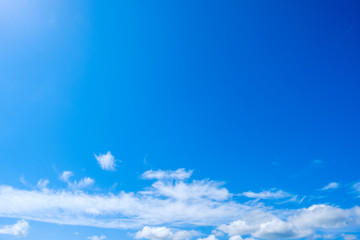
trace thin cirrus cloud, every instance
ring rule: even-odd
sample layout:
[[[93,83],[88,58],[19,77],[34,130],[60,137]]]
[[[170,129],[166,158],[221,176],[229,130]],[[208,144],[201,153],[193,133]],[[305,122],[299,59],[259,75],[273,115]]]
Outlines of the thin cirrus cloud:
[[[61,174],[60,179],[61,180],[65,182],[68,182],[70,177],[72,177],[74,174],[70,171],[65,171]]]
[[[331,182],[325,186],[323,188],[319,189],[323,191],[331,189],[336,189],[340,187],[340,184],[336,182]]]
[[[106,154],[100,154],[98,155],[94,154],[95,157],[98,162],[98,163],[103,170],[112,171],[114,171],[116,168],[116,161],[114,157],[109,150]]]
[[[167,179],[184,180],[190,178],[193,172],[194,171],[186,171],[186,170],[182,168],[175,171],[167,170],[168,171],[158,170],[156,171],[152,170],[146,171],[142,176],[143,179],[156,179],[158,180]]]
[[[263,191],[258,193],[250,191],[239,194],[240,196],[244,196],[249,198],[260,199],[280,199],[292,197],[294,196],[282,190],[273,191],[275,190],[269,190],[267,191]]]
[[[97,236],[95,235],[93,236],[88,237],[88,239],[93,240],[102,240],[106,239],[106,236],[104,235]]]
[[[60,179],[61,180],[67,183],[70,188],[75,189],[79,189],[86,188],[93,185],[95,182],[95,180],[89,177],[86,177],[82,179],[79,181],[75,180],[72,182],[68,179],[70,179],[70,177],[74,176],[73,172],[69,171],[65,171],[61,174]],[[45,186],[46,187],[47,183]]]
[[[49,180],[45,179],[40,179],[37,184],[37,187],[40,189],[45,189],[49,183]]]
[[[354,190],[360,193],[360,182],[358,182],[354,184],[353,185]]]
[[[95,180],[89,177],[84,177],[86,178],[81,179],[79,182],[75,180],[75,181],[71,183],[69,181],[69,186],[72,188],[76,189],[80,189],[85,188],[91,186],[95,183]]]
[[[266,239],[293,239],[307,237],[313,237],[320,231],[325,234],[360,228],[360,209],[357,205],[349,209],[322,204],[315,204],[306,208],[284,209],[277,209],[272,206],[266,206],[260,199],[269,199],[269,194],[256,195],[260,200],[254,203],[242,203],[234,199],[232,194],[219,182],[208,180],[194,180],[190,179],[192,171],[180,169],[174,171],[147,171],[142,175],[142,179],[152,179],[153,183],[141,191],[100,194],[86,192],[70,188],[58,190],[52,189],[40,189],[26,190],[14,188],[10,186],[0,186],[0,217],[17,218],[70,225],[93,226],[105,228],[130,229],[136,231],[135,239],[163,240],[175,240],[195,238],[197,233],[185,230],[203,226],[212,228],[219,232],[225,233],[230,239],[237,240],[249,238]],[[274,191],[277,197],[287,195],[282,192]],[[169,182],[169,177],[176,180]],[[210,235],[204,239],[214,238]],[[177,230],[180,228],[187,228],[184,230]]]
[[[22,237],[27,235],[29,227],[30,227],[27,221],[23,220],[21,220],[12,225],[7,225],[3,227],[0,227],[0,234],[17,236],[18,237]]]

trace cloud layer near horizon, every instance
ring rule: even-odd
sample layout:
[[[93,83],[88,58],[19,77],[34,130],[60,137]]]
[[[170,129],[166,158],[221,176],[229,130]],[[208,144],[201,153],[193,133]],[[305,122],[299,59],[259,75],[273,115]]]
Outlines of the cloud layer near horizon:
[[[234,239],[241,239],[244,235],[263,239],[300,238],[313,235],[318,231],[339,230],[351,227],[360,229],[360,208],[356,206],[349,209],[344,209],[324,204],[313,205],[307,208],[291,209],[275,209],[271,206],[267,207],[260,202],[251,202],[240,203],[234,199],[235,194],[231,194],[221,183],[209,180],[189,180],[193,172],[182,169],[174,171],[147,171],[142,175],[142,179],[155,179],[152,185],[138,192],[121,192],[117,194],[95,194],[69,188],[61,190],[50,189],[45,185],[41,188],[30,190],[17,189],[10,186],[0,186],[0,217],[20,218],[28,220],[74,225],[94,226],[98,227],[142,230],[137,233],[136,238],[154,239],[178,239],[182,236],[193,237],[193,233],[169,230],[161,227],[182,228],[195,228],[201,226],[213,227],[227,234]],[[282,191],[270,192],[265,192],[259,193],[251,192],[250,197],[273,199],[292,196]]]

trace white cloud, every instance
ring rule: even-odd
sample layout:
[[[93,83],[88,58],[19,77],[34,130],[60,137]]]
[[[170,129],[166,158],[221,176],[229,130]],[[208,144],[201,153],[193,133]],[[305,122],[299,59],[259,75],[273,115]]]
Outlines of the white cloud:
[[[294,239],[301,238],[313,235],[318,229],[327,230],[331,230],[360,225],[360,208],[356,207],[349,209],[344,209],[322,204],[314,205],[308,208],[304,208],[290,211],[281,211],[277,214],[274,212],[260,213],[260,216],[253,215],[248,219],[239,220],[227,225],[222,225],[218,228],[231,236],[238,235],[250,235],[257,238],[266,239]]]
[[[169,228],[165,227],[152,227],[146,226],[140,231],[139,231],[135,234],[135,238],[138,239],[162,240],[187,240],[194,236],[200,235],[199,234],[199,233],[195,231],[183,231],[185,230],[178,231],[174,233]]]
[[[315,234],[313,237],[313,239],[334,239],[339,236],[336,235],[334,234]]]
[[[94,184],[95,182],[95,180],[89,177],[86,177],[82,179],[79,182],[75,181],[73,183],[69,183],[69,186],[75,189],[80,189],[88,187]]]
[[[135,236],[136,239],[141,239],[160,240],[171,239],[171,237],[173,234],[170,229],[169,229],[165,227],[153,227],[145,226],[142,230],[137,232]]]
[[[20,179],[19,179],[22,184],[26,186],[30,186],[30,184],[26,181],[24,176],[21,176]]]
[[[219,231],[215,229],[211,231],[211,235],[212,234],[215,236],[219,237],[224,235],[225,234],[221,231]]]
[[[356,235],[350,234],[343,234],[340,236],[342,236],[344,240],[354,240],[358,239]]]
[[[95,182],[95,180],[89,177],[86,177],[80,180],[79,182],[75,180],[76,181],[70,182],[69,179],[70,177],[74,176],[73,172],[69,171],[64,171],[60,177],[60,181],[61,180],[69,184],[68,185],[68,186],[73,189],[80,189],[88,187],[94,184]]]
[[[60,190],[47,189],[47,191],[25,190],[16,189],[9,186],[0,186],[0,217],[24,217],[25,219],[73,225],[82,225],[115,228],[136,228],[148,225],[159,225],[176,223],[177,225],[214,226],[233,219],[240,215],[244,206],[231,200],[231,195],[226,188],[221,187],[221,184],[213,181],[205,180],[186,183],[182,181],[175,181],[157,180],[151,186],[140,192],[121,192],[117,195],[109,194],[93,194],[80,191]],[[78,182],[77,186],[84,186]]]
[[[184,169],[179,169],[175,171],[166,170],[168,171],[159,170],[155,171],[151,170],[145,172],[142,176],[145,179],[155,179],[160,180],[167,179],[184,180],[190,178],[193,172],[192,170],[188,171],[187,171]]]
[[[73,174],[71,171],[64,171],[60,177],[60,181],[61,180],[65,182],[68,182],[70,177],[74,175]]]
[[[37,187],[40,189],[45,189],[49,183],[49,180],[45,179],[40,179],[37,184]]]
[[[231,197],[231,195],[226,188],[221,187],[222,183],[211,181],[206,180],[198,181],[194,180],[193,182],[189,183],[181,182],[177,182],[174,184],[165,181],[158,181],[153,184],[151,188],[146,191],[140,192],[145,195],[149,195],[164,196],[168,197],[172,199],[180,200],[184,201],[194,199],[207,199],[216,200],[220,201],[225,200]]]
[[[207,237],[205,238],[199,238],[196,240],[217,240],[217,238],[212,234]]]
[[[360,194],[360,182],[356,182],[358,183],[353,184],[353,187],[356,192]]]
[[[21,220],[19,221],[13,225],[8,225],[1,228],[0,229],[0,234],[10,235],[19,236],[17,237],[25,236],[27,235],[29,227],[30,227],[27,221],[23,220]]]
[[[340,184],[336,182],[332,182],[330,183],[319,190],[323,190],[336,189],[340,187]]]
[[[93,240],[102,240],[106,239],[106,236],[102,235],[101,236],[97,236],[93,235],[95,236],[88,237],[88,239]]]
[[[109,150],[106,154],[100,154],[98,155],[94,154],[94,155],[100,166],[103,170],[112,171],[114,171],[116,167],[115,161],[116,163],[116,161],[114,157]]]
[[[231,240],[243,240],[243,238],[239,235],[235,235],[233,236],[232,236],[228,239]]]
[[[292,197],[294,196],[290,194],[281,190],[277,190],[279,191],[264,191],[257,193],[251,191],[245,192],[239,195],[245,196],[249,198],[262,199],[278,199]]]
[[[356,235],[350,234],[343,234],[331,233],[329,234],[315,234],[313,237],[313,239],[337,239],[350,240],[354,240],[358,239]]]
[[[312,167],[315,167],[320,166],[324,164],[324,161],[321,159],[314,159],[312,162]]]

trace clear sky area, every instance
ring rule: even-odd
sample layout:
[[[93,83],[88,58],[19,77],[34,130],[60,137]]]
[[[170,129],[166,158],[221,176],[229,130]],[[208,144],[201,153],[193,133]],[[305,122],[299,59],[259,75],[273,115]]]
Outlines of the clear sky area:
[[[141,1],[133,0],[100,1],[86,0],[0,0],[0,239],[9,240],[183,240],[360,239],[360,0],[308,0],[298,1],[222,0]]]

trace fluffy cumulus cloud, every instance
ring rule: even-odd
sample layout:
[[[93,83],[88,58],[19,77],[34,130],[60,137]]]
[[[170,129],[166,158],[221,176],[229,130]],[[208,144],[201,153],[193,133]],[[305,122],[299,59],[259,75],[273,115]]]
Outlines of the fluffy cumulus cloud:
[[[88,239],[93,240],[102,240],[106,239],[106,236],[102,235],[98,236],[95,235],[93,236],[88,237]]]
[[[94,155],[100,166],[103,170],[112,171],[114,171],[116,167],[116,161],[114,157],[109,150],[106,154],[100,154],[98,155],[94,154]]]
[[[243,240],[243,238],[239,235],[235,235],[233,236],[232,236],[228,239],[231,240]]]
[[[138,239],[160,240],[187,240],[193,237],[193,236],[197,236],[200,234],[196,231],[192,231],[194,230],[188,231],[182,230],[175,232],[170,229],[166,227],[152,227],[146,226],[140,231],[139,231],[135,234],[135,238]]]
[[[332,230],[355,226],[359,227],[360,223],[360,208],[356,206],[356,207],[349,209],[344,209],[327,205],[320,204],[318,205],[314,205],[308,208],[304,208],[296,210],[286,210],[278,212],[260,212],[259,215],[254,214],[249,217],[243,218],[226,225],[219,226],[219,229],[227,233],[231,236],[240,235],[250,235],[257,238],[266,239],[294,239],[301,238],[313,235],[318,230]]]
[[[340,184],[336,182],[332,182],[328,184],[319,190],[324,190],[322,191],[332,189],[336,189],[340,187]]]
[[[26,236],[28,232],[29,227],[30,227],[27,221],[23,220],[21,220],[19,221],[13,225],[9,225],[2,227],[0,227],[0,234],[11,235],[21,237]]]
[[[360,208],[356,206],[346,209],[324,204],[317,204],[304,208],[299,207],[295,209],[276,208],[263,204],[260,199],[266,199],[270,205],[272,200],[292,196],[281,190],[274,190],[257,193],[253,192],[242,193],[247,196],[258,200],[241,203],[224,187],[223,183],[209,180],[190,180],[192,171],[180,169],[175,171],[146,171],[141,178],[152,180],[152,184],[140,191],[134,192],[105,193],[101,194],[84,191],[80,188],[94,184],[93,179],[85,178],[77,182],[67,182],[77,187],[57,190],[49,188],[45,190],[37,188],[29,190],[19,189],[8,186],[0,186],[0,217],[19,218],[53,223],[127,229],[134,232],[135,239],[164,240],[181,240],[201,238],[205,240],[212,240],[228,238],[232,240],[251,239],[293,239],[307,237],[315,238],[319,231],[323,234],[329,234],[335,231],[350,234],[346,229],[360,229]],[[214,230],[208,237],[204,237],[196,232],[174,229],[195,229],[199,227],[209,227]],[[11,232],[7,226],[7,232]]]

